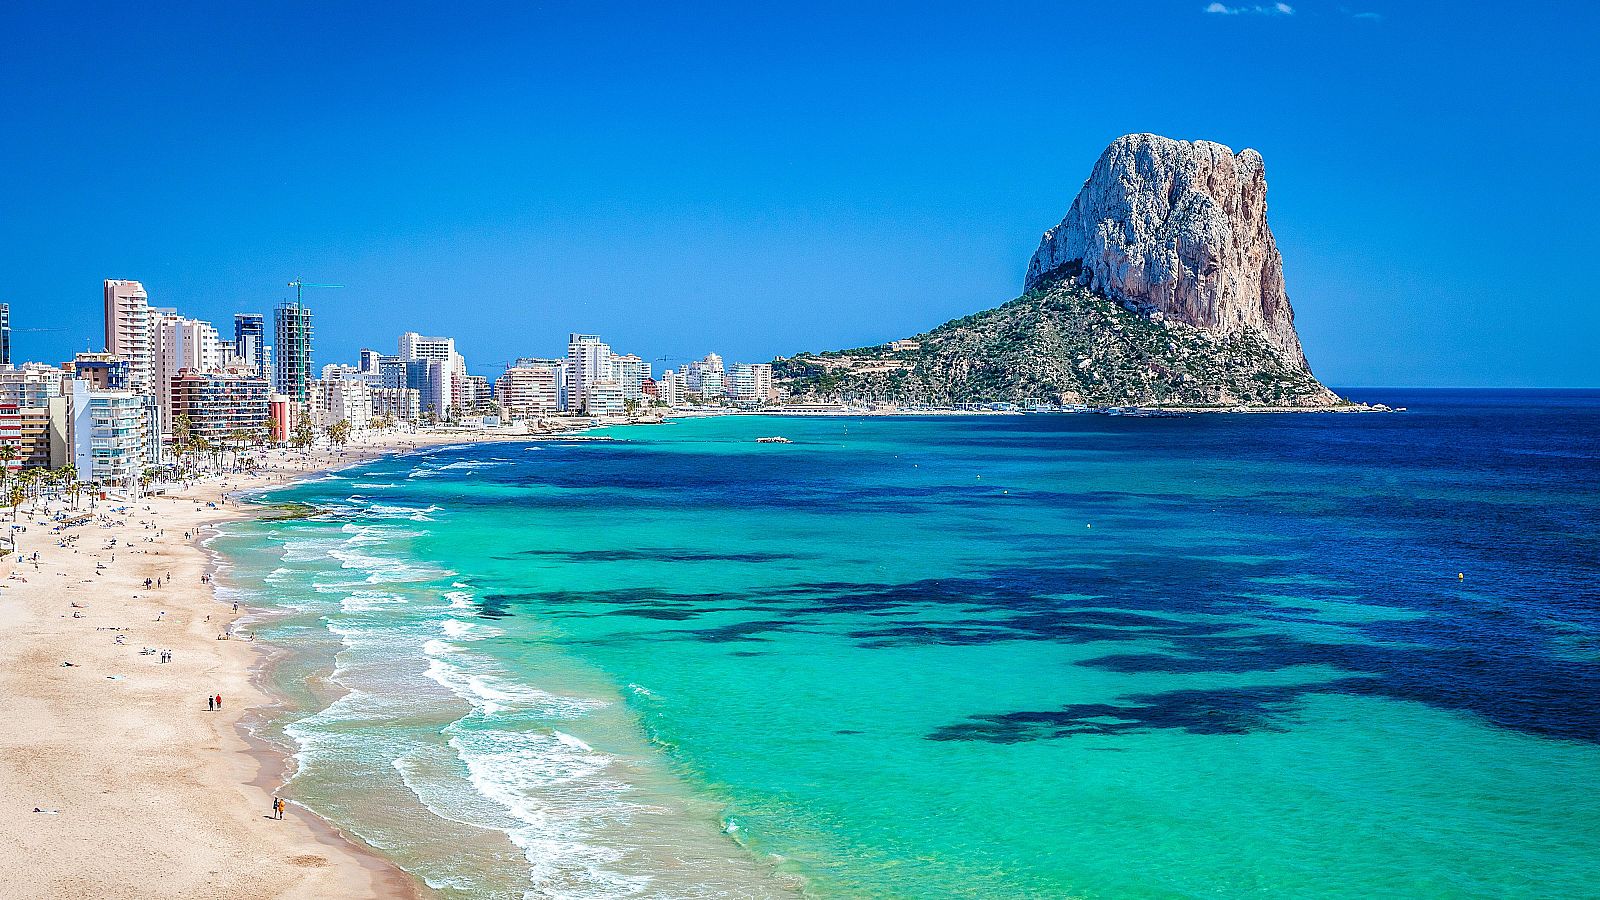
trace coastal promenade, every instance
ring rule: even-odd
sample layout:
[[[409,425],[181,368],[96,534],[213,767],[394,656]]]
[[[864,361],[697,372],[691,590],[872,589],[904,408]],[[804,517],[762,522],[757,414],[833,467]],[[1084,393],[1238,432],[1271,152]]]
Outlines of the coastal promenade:
[[[266,657],[266,648],[230,632],[247,612],[214,596],[201,541],[210,525],[252,514],[229,497],[425,444],[460,443],[488,436],[448,434],[373,435],[341,448],[266,452],[255,474],[217,474],[135,501],[99,500],[92,521],[52,532],[57,523],[24,508],[16,520],[18,553],[0,562],[0,695],[5,697],[6,721],[0,731],[0,846],[0,894],[10,897],[407,897],[424,892],[414,879],[296,805],[291,795],[284,820],[271,819],[271,803],[286,771],[285,760],[248,740],[239,723],[268,712],[272,701],[254,684],[253,671]],[[207,709],[215,695],[222,696],[222,709]]]

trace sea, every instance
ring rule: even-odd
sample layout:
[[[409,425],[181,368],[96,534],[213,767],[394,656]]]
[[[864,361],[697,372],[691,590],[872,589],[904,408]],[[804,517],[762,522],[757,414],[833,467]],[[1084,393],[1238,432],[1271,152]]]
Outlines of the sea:
[[[1365,390],[1349,395],[1406,409],[1392,414],[1070,415],[859,417],[722,416],[593,432],[610,440],[473,443],[381,459],[255,497],[268,516],[228,526],[211,540],[226,593],[254,610],[246,628],[277,650],[266,676],[282,703],[258,731],[295,760],[284,794],[367,843],[445,898],[790,897],[839,898],[1600,897],[1600,391]]]

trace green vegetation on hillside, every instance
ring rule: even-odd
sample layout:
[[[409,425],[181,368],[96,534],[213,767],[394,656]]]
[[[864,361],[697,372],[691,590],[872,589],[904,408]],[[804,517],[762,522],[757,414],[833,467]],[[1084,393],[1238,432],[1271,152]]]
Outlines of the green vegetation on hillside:
[[[835,400],[937,405],[1001,402],[1037,402],[1099,406],[1323,406],[1340,402],[1304,368],[1284,361],[1270,345],[1252,333],[1217,336],[1188,326],[1142,316],[1067,279],[1051,282],[997,308],[955,320],[907,341],[916,345],[898,349],[886,346],[800,355],[774,362],[774,373],[796,400]]]

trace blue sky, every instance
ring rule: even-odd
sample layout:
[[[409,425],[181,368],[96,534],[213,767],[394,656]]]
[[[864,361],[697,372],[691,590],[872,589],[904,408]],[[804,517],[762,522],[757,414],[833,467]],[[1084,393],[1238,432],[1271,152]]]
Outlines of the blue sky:
[[[514,355],[557,353],[568,330],[598,331],[620,349],[681,359],[714,350],[736,360],[885,341],[1012,298],[1041,231],[1059,221],[1105,143],[1138,130],[1257,148],[1266,159],[1271,214],[1304,344],[1317,373],[1333,385],[1600,386],[1600,319],[1593,267],[1600,245],[1600,88],[1592,70],[1600,13],[1591,3],[1474,4],[1359,0],[1281,4],[1174,2],[1032,3],[638,4],[588,2],[408,4],[7,4],[0,11],[0,300],[11,302],[18,356],[55,361],[100,342],[100,281],[109,276],[142,279],[156,303],[215,320],[271,308],[293,276],[348,286],[316,295],[319,363],[352,358],[361,345],[390,349],[402,329],[454,335],[475,371],[489,373]]]

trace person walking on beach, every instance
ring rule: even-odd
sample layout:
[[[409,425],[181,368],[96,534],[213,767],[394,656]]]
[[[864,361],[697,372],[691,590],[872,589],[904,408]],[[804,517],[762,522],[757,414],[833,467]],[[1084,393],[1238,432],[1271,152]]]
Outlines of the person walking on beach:
[[[216,708],[221,709],[223,705],[222,695],[218,694],[215,697]]]
[[[215,707],[213,697],[208,696],[207,700],[208,706],[208,711],[212,711]]]

